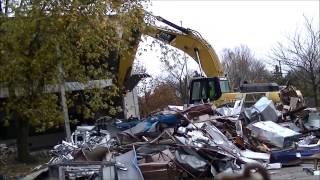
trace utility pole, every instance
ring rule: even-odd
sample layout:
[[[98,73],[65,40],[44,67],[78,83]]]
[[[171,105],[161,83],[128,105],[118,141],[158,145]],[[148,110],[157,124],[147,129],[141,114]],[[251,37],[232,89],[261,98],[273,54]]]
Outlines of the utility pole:
[[[71,142],[71,136],[70,123],[68,113],[68,109],[66,101],[65,91],[64,80],[64,74],[62,66],[62,63],[60,59],[61,55],[61,51],[58,45],[56,49],[57,51],[57,55],[60,61],[59,62],[58,67],[59,73],[59,85],[61,100],[61,105],[63,109],[64,118],[65,128],[66,138],[67,142]]]
[[[70,123],[68,114],[68,110],[66,101],[65,92],[64,80],[62,78],[62,81],[60,81],[60,86],[61,104],[63,109],[64,117],[65,128],[66,136],[66,140],[69,142],[71,142],[71,136]],[[61,74],[62,71],[62,66],[60,64],[59,68]]]
[[[279,61],[279,71],[282,78],[282,70],[280,60]]]

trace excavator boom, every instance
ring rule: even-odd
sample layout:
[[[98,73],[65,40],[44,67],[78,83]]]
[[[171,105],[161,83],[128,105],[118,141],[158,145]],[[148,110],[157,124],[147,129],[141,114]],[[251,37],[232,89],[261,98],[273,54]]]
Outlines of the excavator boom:
[[[218,57],[213,49],[210,44],[206,42],[203,38],[194,31],[193,30],[184,28],[173,23],[163,18],[158,16],[154,16],[156,20],[164,23],[176,30],[161,28],[152,24],[148,24],[144,31],[140,33],[146,35],[147,35],[156,39],[166,44],[168,44],[176,48],[181,50],[186,53],[196,61],[200,66],[206,76],[211,77],[217,77],[224,76],[223,69]],[[118,76],[118,85],[123,86],[124,82],[130,77],[131,69],[138,46],[138,42],[132,49],[123,56],[120,60]]]
[[[206,76],[210,76],[211,77],[216,76],[216,77],[224,75],[222,66],[217,55],[212,47],[203,39],[193,34],[189,34],[173,31],[166,29],[158,28],[154,31],[149,31],[153,33],[145,34],[172,46],[186,53],[196,61],[200,65]],[[150,27],[153,28],[155,27]]]

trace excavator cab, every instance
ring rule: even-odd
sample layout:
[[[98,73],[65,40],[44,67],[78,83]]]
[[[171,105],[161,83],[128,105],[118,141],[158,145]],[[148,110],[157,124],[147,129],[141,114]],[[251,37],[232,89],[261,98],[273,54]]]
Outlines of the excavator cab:
[[[220,86],[222,94],[223,93],[230,93],[232,92],[230,87],[229,80],[225,77],[219,77]]]
[[[207,102],[216,100],[220,98],[222,94],[220,85],[220,81],[218,77],[214,77],[208,78],[200,77],[202,78],[196,78],[191,80],[190,85],[190,93],[189,104],[196,104],[202,102]]]

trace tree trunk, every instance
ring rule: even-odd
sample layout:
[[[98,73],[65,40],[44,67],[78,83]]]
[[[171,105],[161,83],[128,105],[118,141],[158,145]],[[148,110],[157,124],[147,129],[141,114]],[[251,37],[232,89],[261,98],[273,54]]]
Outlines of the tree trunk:
[[[9,0],[5,0],[5,8],[4,6],[5,10],[5,15],[8,15],[8,10],[9,4]]]
[[[314,97],[315,106],[318,107],[319,103],[318,102],[318,85],[316,81],[316,77],[314,73],[313,72],[312,70],[312,74],[310,76],[312,89]]]
[[[312,84],[314,96],[315,106],[318,107],[319,107],[318,98],[318,88],[317,84],[314,83]]]
[[[30,154],[29,153],[29,146],[28,142],[29,130],[29,122],[25,120],[24,120],[20,117],[18,117],[17,120],[17,150],[18,160],[22,162],[30,162],[31,158]]]
[[[0,0],[0,14],[4,13],[3,12],[2,7],[2,0]]]

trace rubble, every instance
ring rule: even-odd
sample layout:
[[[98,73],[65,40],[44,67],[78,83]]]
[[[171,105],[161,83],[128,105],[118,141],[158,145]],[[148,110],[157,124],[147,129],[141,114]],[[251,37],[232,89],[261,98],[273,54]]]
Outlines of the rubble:
[[[236,173],[247,172],[244,176],[249,174],[244,167],[249,167],[254,169],[266,179],[270,179],[266,170],[277,169],[290,165],[298,164],[308,159],[318,162],[320,151],[320,143],[317,122],[319,122],[319,113],[313,109],[309,110],[302,105],[302,100],[290,90],[283,91],[281,97],[285,103],[281,105],[275,105],[265,97],[260,98],[252,107],[245,107],[244,99],[237,101],[233,108],[227,107],[214,108],[210,103],[200,104],[187,107],[170,106],[169,109],[155,113],[144,119],[133,118],[126,120],[113,120],[116,121],[105,126],[113,126],[118,131],[114,132],[103,129],[98,126],[79,126],[73,134],[71,142],[64,142],[55,146],[51,152],[52,158],[48,164],[49,174],[60,179],[82,178],[91,179],[129,179],[170,179],[215,177],[223,179],[225,173]],[[310,172],[318,174],[318,163]],[[291,93],[296,99],[284,96]],[[281,108],[285,105],[291,108]]]
[[[0,165],[5,164],[6,164],[7,159],[9,155],[16,153],[16,148],[11,146],[9,146],[6,144],[0,144]]]

